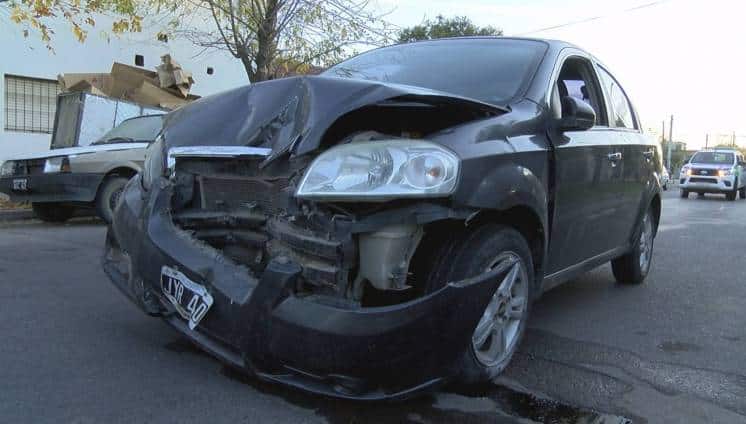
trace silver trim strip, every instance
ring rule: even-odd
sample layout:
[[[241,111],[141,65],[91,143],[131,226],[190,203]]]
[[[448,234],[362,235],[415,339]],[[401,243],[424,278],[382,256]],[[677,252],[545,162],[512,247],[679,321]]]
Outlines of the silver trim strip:
[[[268,148],[241,146],[188,146],[184,147],[176,147],[169,149],[167,157],[167,166],[169,170],[173,171],[177,157],[193,157],[216,158],[228,158],[244,156],[258,156],[267,157],[271,153],[272,149]]]

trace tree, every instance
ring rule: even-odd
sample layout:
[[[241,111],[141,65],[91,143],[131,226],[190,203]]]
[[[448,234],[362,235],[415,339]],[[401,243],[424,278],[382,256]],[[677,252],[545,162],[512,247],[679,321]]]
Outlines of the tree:
[[[502,30],[491,26],[479,27],[472,23],[468,17],[464,16],[458,16],[451,18],[446,18],[439,14],[434,20],[428,19],[424,20],[422,24],[400,30],[398,35],[398,41],[401,43],[423,40],[464,36],[499,36],[503,34]]]
[[[51,41],[54,34],[54,29],[50,27],[50,21],[61,18],[69,24],[75,37],[81,42],[85,41],[88,31],[96,25],[94,16],[98,14],[110,15],[114,18],[111,29],[112,33],[121,33],[129,31],[138,32],[142,30],[142,17],[137,8],[142,5],[136,0],[0,0],[0,8],[8,8],[10,12],[10,20],[21,26],[24,36],[28,37],[31,32],[36,32],[49,49],[52,49]]]
[[[353,53],[358,47],[383,45],[391,40],[392,28],[383,18],[386,14],[373,12],[368,0],[0,0],[0,7],[9,6],[11,20],[23,26],[24,35],[28,36],[30,30],[37,30],[49,49],[54,31],[48,24],[51,19],[63,18],[68,22],[79,41],[84,42],[89,29],[95,26],[94,15],[102,13],[115,16],[112,33],[137,32],[142,30],[144,20],[150,18],[159,22],[168,21],[167,27],[156,35],[159,40],[166,40],[174,36],[187,38],[202,49],[223,49],[241,61],[251,82],[257,82],[283,75],[302,73],[317,70],[334,63]]]
[[[282,74],[302,73],[312,68],[324,67],[337,62],[353,52],[356,47],[385,44],[390,38],[391,28],[383,19],[384,15],[373,12],[369,6],[369,0],[157,0],[161,6],[175,11],[178,18],[171,22],[174,37],[186,37],[198,46],[208,49],[223,49],[241,61],[251,82],[257,82],[273,78]],[[184,27],[185,16],[200,15],[206,17],[212,25],[199,27]]]

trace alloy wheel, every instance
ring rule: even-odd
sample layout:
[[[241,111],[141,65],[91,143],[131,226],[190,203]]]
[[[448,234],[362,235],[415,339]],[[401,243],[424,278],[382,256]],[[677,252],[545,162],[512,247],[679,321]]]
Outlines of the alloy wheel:
[[[505,252],[495,258],[487,269],[489,271],[499,268],[509,269],[487,306],[472,336],[472,347],[477,360],[483,365],[489,367],[502,363],[511,356],[516,347],[521,326],[527,315],[528,303],[528,276],[525,265],[519,256],[512,252]]]

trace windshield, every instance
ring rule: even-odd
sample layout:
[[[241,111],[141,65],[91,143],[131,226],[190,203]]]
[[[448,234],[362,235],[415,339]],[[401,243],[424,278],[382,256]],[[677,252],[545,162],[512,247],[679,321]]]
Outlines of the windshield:
[[[100,139],[92,144],[96,145],[117,143],[138,142],[149,142],[153,141],[161,129],[162,125],[163,115],[153,115],[129,119],[123,122],[119,125],[108,132]]]
[[[734,161],[734,154],[725,152],[698,152],[691,158],[691,163],[708,164],[723,164],[732,165]]]
[[[495,104],[504,105],[518,95],[533,75],[546,49],[546,45],[538,41],[484,38],[480,39],[457,39],[405,44],[375,50],[360,55],[334,66],[321,75],[372,80],[416,86],[446,92]]]

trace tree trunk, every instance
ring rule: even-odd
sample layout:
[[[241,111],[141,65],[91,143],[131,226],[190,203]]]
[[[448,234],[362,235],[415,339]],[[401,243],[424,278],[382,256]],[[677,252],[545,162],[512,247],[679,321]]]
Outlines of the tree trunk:
[[[277,20],[279,6],[277,0],[268,0],[266,6],[266,14],[263,18],[262,22],[257,31],[257,53],[254,61],[256,66],[252,82],[257,82],[267,80],[272,76],[270,70],[271,65],[276,56]]]

